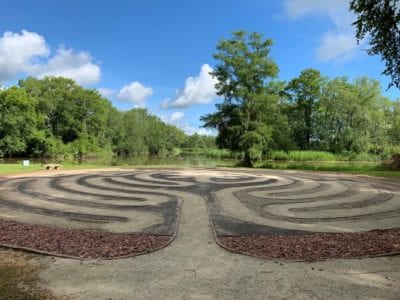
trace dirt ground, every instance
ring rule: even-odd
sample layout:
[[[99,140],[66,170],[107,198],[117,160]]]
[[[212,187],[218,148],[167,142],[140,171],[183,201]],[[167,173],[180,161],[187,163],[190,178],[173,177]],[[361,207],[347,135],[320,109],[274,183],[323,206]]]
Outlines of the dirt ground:
[[[229,252],[217,245],[211,226],[209,212],[203,197],[181,190],[178,195],[183,199],[182,211],[175,240],[167,247],[152,253],[130,258],[107,260],[95,260],[83,261],[39,255],[31,255],[31,262],[39,267],[39,276],[44,287],[49,289],[56,295],[73,299],[328,299],[400,299],[400,256],[323,261],[319,262],[290,262],[278,260],[266,260]]]

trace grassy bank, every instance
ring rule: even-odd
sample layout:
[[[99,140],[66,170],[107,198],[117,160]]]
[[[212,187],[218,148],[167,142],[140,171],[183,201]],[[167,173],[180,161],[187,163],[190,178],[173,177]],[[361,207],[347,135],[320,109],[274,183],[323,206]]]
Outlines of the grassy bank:
[[[20,163],[12,163],[8,164],[0,164],[0,176],[5,175],[13,175],[27,173],[34,172],[42,170],[45,170],[45,165],[35,163],[28,166],[24,166]],[[98,164],[80,164],[68,163],[64,164],[63,162],[62,166],[62,170],[88,169],[101,168],[110,167],[110,166]]]
[[[257,168],[267,169],[288,170],[301,170],[318,171],[337,172],[355,174],[362,174],[372,176],[395,177],[400,177],[400,171],[396,171],[390,170],[386,167],[381,164],[383,163],[373,162],[275,162],[264,162],[260,163],[255,166]]]
[[[295,170],[329,171],[392,177],[400,177],[399,172],[391,171],[384,167],[384,163],[379,156],[363,153],[356,154],[350,153],[340,154],[333,154],[328,152],[318,151],[291,151],[287,152],[279,151],[275,151],[268,154],[263,161],[257,164],[256,168],[272,169]],[[160,167],[235,167],[240,166],[242,157],[240,153],[232,152],[226,149],[203,149],[187,148],[177,150],[174,156],[158,157],[149,157],[145,156],[139,157],[105,157],[93,158],[78,162],[73,160],[61,162],[62,170],[73,170],[97,168],[116,167],[126,168],[143,166],[156,168]],[[16,160],[11,163],[0,163],[0,175],[8,175],[32,172],[45,169],[44,165],[32,159],[29,167],[22,166],[21,160]]]

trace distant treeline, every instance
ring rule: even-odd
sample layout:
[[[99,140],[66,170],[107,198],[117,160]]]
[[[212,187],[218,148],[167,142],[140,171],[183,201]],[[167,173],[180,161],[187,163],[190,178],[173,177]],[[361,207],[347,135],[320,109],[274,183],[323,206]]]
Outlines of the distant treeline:
[[[214,138],[196,135],[188,136],[175,126],[164,123],[157,117],[140,108],[122,112],[113,107],[110,101],[104,98],[95,90],[82,88],[71,79],[51,77],[41,79],[29,78],[19,81],[18,85],[0,91],[0,157],[45,157],[68,156],[85,156],[111,154],[130,155],[166,155],[177,147],[215,147]]]
[[[212,156],[238,158],[244,153],[240,148],[240,139],[235,136],[241,133],[235,123],[235,118],[242,118],[241,105],[222,106],[223,111],[205,118],[208,123],[212,123],[219,131],[218,138],[196,135],[189,136],[175,126],[167,124],[155,116],[148,113],[146,109],[138,108],[123,112],[113,107],[110,101],[104,98],[95,90],[83,88],[70,79],[55,77],[40,79],[29,77],[15,86],[0,90],[0,157],[42,157],[116,155],[142,156],[147,155],[165,156],[180,153],[204,153],[190,150],[199,148],[212,150]],[[281,82],[270,83],[268,91],[268,101],[257,102],[257,117],[255,131],[261,124],[266,124],[264,137],[269,138],[262,153],[263,159],[292,159],[294,151],[323,151],[351,157],[363,158],[374,157],[389,158],[391,154],[400,152],[400,102],[387,99],[381,94],[379,82],[368,78],[359,78],[352,82],[345,78],[326,79],[317,70],[305,70],[296,78],[287,83]],[[231,150],[216,151],[217,146]],[[250,140],[259,136],[248,136]],[[176,151],[179,147],[184,151]]]

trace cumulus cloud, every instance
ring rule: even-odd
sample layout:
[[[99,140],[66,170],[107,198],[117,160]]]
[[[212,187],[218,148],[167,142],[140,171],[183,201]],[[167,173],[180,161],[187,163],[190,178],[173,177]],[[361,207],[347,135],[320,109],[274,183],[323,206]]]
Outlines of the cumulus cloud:
[[[12,80],[21,73],[38,77],[51,76],[61,76],[73,79],[79,83],[84,85],[91,84],[98,82],[101,75],[101,71],[99,66],[92,62],[92,57],[88,52],[82,51],[76,51],[63,47],[59,47],[55,54],[51,57],[50,48],[46,43],[45,38],[37,33],[22,30],[21,33],[5,32],[0,39],[0,82]]]
[[[166,99],[162,101],[161,106],[164,108],[183,108],[200,104],[204,104],[209,103],[216,97],[215,84],[217,83],[217,79],[210,75],[210,72],[212,72],[212,68],[208,64],[204,64],[201,68],[199,75],[195,77],[188,77],[185,82],[185,85],[183,89],[177,91],[175,97],[172,99]]]
[[[11,80],[20,72],[26,72],[34,63],[34,58],[39,57],[45,57],[49,55],[50,51],[43,37],[36,33],[22,30],[21,33],[5,32],[0,39],[0,82]]]
[[[345,61],[353,58],[357,55],[364,44],[358,45],[355,36],[355,30],[351,24],[355,19],[354,15],[348,11],[349,4],[348,0],[337,0],[333,1],[329,0],[289,0],[285,2],[285,8],[288,15],[291,19],[296,19],[312,15],[328,16],[333,25],[332,29],[325,33],[321,38],[320,44],[316,50],[316,55],[319,61],[323,62],[338,61]]]
[[[147,98],[153,94],[153,89],[149,87],[143,86],[140,82],[136,81],[135,81],[130,84],[121,88],[117,94],[117,98],[121,101],[130,102],[134,104],[139,106],[143,106],[144,105]]]
[[[65,77],[73,79],[78,83],[83,85],[87,85],[95,83],[99,81],[101,74],[100,66],[93,64],[91,55],[87,52],[82,51],[76,52],[71,49],[59,48],[57,51],[56,55],[49,59],[47,63],[40,65],[36,65],[31,68],[33,74],[40,78],[46,76],[56,76]]]

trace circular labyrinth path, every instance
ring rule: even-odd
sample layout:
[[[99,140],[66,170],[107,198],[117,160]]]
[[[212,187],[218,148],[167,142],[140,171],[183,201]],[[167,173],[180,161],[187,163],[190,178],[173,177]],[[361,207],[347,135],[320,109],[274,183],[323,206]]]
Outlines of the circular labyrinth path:
[[[0,245],[54,255],[76,258],[109,258],[133,256],[156,250],[168,245],[177,234],[182,205],[187,201],[195,201],[189,196],[194,194],[203,198],[207,205],[213,233],[218,244],[231,251],[259,257],[304,260],[374,256],[400,253],[400,183],[359,177],[278,171],[229,171],[216,169],[150,170],[140,169],[127,171],[36,177],[3,178],[0,182]]]

